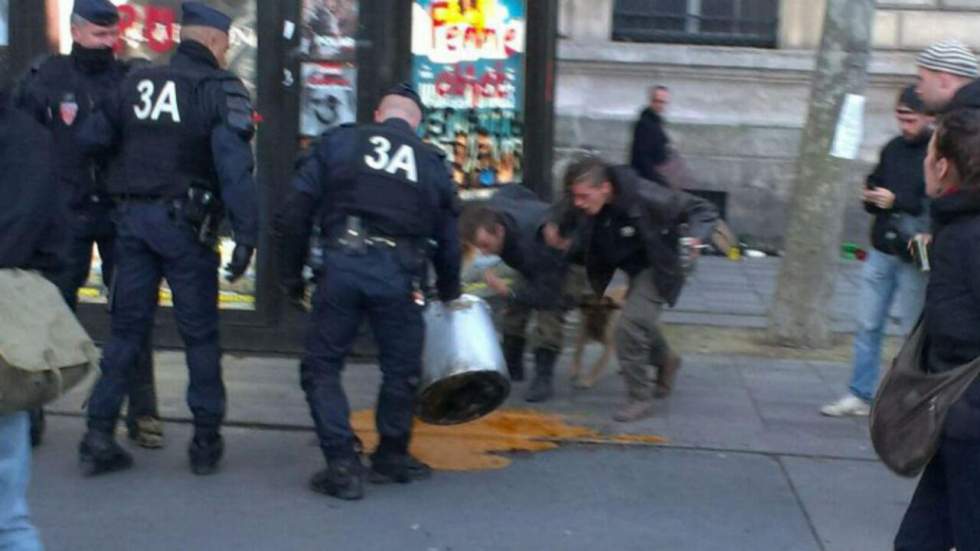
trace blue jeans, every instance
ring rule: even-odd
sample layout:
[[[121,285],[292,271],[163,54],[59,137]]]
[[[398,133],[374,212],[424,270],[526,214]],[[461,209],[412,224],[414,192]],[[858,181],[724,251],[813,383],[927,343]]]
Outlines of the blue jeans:
[[[42,547],[35,529],[29,519],[26,494],[30,473],[29,417],[26,411],[13,414],[0,416],[0,551],[40,551]]]
[[[907,334],[913,327],[922,311],[927,277],[914,265],[895,257],[872,249],[863,268],[858,309],[858,329],[854,339],[854,362],[850,390],[852,394],[868,402],[873,399],[879,376],[882,341],[888,318],[893,302],[897,303],[897,313],[903,333]]]

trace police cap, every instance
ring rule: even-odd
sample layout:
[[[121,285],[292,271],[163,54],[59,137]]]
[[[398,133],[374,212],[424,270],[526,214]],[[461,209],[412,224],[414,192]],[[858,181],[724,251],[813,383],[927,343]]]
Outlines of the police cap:
[[[233,20],[227,15],[218,10],[197,1],[190,1],[182,3],[182,26],[200,26],[213,28],[223,32],[228,33]]]
[[[84,19],[89,22],[99,26],[108,26],[117,24],[120,18],[118,10],[115,5],[107,0],[75,0],[72,13]]]
[[[418,107],[420,111],[425,112],[425,107],[419,95],[414,88],[409,82],[402,82],[389,89],[384,95],[384,97],[392,95],[401,96],[412,100]]]

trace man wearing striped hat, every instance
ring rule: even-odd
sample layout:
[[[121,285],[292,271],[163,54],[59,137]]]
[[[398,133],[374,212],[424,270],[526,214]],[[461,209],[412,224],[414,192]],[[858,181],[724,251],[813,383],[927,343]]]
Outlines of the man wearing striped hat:
[[[980,83],[976,82],[978,75],[978,64],[976,56],[968,47],[958,40],[945,40],[931,45],[920,53],[916,60],[918,71],[918,80],[917,91],[928,110],[939,114],[955,107],[980,107]]]

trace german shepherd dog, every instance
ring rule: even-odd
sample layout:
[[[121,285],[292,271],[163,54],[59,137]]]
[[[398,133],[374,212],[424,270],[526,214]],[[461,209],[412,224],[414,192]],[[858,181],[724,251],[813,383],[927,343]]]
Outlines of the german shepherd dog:
[[[575,387],[581,389],[592,388],[607,367],[615,352],[614,331],[619,319],[627,291],[626,287],[618,287],[600,297],[593,295],[583,299],[579,306],[581,318],[573,359],[571,377]],[[603,345],[602,355],[593,365],[588,375],[583,374],[582,360],[585,347],[590,342],[597,342]]]

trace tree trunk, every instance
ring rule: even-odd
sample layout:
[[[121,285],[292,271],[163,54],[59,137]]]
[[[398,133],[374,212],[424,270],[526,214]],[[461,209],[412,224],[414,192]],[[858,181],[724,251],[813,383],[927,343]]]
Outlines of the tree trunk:
[[[830,307],[839,258],[845,205],[856,194],[848,185],[847,170],[853,166],[852,155],[833,147],[847,141],[848,132],[838,129],[849,95],[862,95],[866,85],[875,0],[828,0],[821,43],[809,101],[809,113],[800,148],[800,159],[790,205],[789,221],[785,239],[785,251],[774,303],[769,315],[769,336],[777,343],[798,347],[819,348],[831,346],[832,338]],[[863,118],[863,105],[853,105],[860,108],[859,121]],[[850,159],[832,156],[832,148],[836,154]]]

